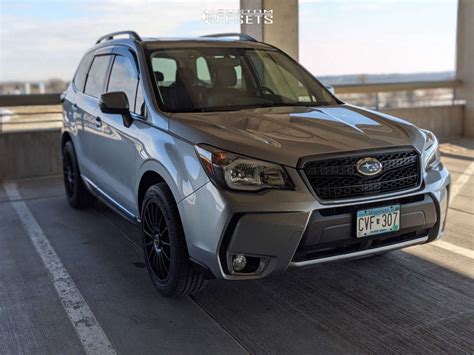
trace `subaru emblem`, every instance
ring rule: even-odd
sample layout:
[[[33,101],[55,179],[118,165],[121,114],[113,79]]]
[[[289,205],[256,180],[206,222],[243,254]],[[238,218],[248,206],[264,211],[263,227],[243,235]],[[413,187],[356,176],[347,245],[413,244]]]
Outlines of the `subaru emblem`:
[[[379,174],[382,170],[383,166],[381,162],[377,159],[375,158],[368,157],[361,159],[357,162],[356,167],[357,171],[361,174],[367,176],[373,176]]]

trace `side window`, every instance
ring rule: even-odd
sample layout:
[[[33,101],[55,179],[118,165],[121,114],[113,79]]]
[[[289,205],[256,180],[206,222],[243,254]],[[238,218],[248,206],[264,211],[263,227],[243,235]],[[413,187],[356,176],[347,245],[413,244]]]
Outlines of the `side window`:
[[[90,53],[84,56],[80,63],[75,76],[73,80],[75,88],[81,92],[85,91],[84,90],[84,87],[87,75],[91,62],[92,58],[92,54]]]
[[[106,77],[111,57],[110,55],[105,55],[103,56],[96,56],[93,61],[87,79],[85,87],[85,93],[91,96],[98,98],[101,94],[105,92]]]
[[[197,77],[200,81],[208,84],[212,84],[211,76],[210,73],[207,62],[204,57],[198,57],[196,60],[196,73]]]
[[[134,112],[135,106],[135,99],[137,90],[138,82],[138,76],[136,68],[134,63],[128,58],[123,56],[117,55],[113,63],[108,86],[107,92],[111,92],[120,91],[124,92],[127,96],[129,104],[130,110]]]
[[[167,58],[153,57],[152,60],[152,67],[158,86],[170,86],[176,82],[177,62],[173,59]]]

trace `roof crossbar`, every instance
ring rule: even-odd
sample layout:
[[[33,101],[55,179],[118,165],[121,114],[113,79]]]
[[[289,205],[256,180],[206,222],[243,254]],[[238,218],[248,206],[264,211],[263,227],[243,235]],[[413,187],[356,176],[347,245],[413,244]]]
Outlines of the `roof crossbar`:
[[[140,42],[142,41],[141,37],[134,31],[117,31],[119,32],[115,32],[107,34],[99,38],[96,42],[96,44],[100,44],[99,43],[104,41],[113,40],[115,36],[122,35],[128,35],[129,37],[130,38]]]
[[[242,33],[221,33],[219,34],[213,34],[201,36],[199,37],[208,38],[213,38],[232,37],[239,37],[240,40],[245,40],[253,42],[258,42],[255,38],[249,35]]]

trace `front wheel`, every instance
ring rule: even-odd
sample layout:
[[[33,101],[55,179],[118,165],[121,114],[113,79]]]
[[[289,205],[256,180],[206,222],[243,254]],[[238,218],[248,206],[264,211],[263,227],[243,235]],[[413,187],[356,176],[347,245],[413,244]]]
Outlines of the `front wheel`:
[[[198,271],[194,269],[189,260],[184,233],[176,204],[170,190],[165,183],[159,183],[150,187],[146,193],[143,201],[141,217],[142,235],[144,256],[148,272],[155,287],[164,295],[170,297],[178,297],[194,293],[202,289],[205,284],[204,276]]]

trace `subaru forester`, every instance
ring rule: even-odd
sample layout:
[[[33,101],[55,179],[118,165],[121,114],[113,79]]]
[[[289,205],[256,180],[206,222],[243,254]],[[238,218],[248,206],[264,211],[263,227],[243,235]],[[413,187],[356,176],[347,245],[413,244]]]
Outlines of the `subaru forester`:
[[[331,261],[361,258],[384,253],[405,247],[434,241],[442,235],[446,219],[450,174],[440,161],[437,138],[432,134],[400,119],[343,102],[293,59],[279,49],[243,34],[223,34],[181,39],[142,38],[132,30],[104,35],[84,56],[71,83],[62,97],[64,112],[62,148],[66,197],[73,208],[84,208],[97,197],[129,220],[141,225],[144,259],[153,284],[166,296],[180,296],[199,291],[210,277],[231,280],[257,279],[280,273],[289,268],[305,267]]]

